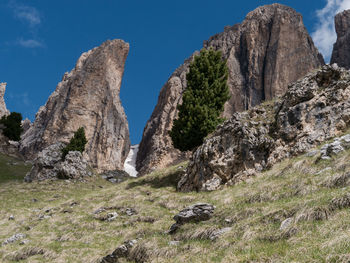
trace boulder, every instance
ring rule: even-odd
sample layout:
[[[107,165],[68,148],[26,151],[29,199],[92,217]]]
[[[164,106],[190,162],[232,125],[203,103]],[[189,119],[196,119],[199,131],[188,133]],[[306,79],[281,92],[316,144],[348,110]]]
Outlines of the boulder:
[[[71,151],[66,155],[65,160],[62,160],[62,150],[65,146],[65,143],[58,142],[46,148],[38,154],[37,158],[34,160],[32,168],[30,172],[26,175],[25,180],[27,182],[31,182],[35,180],[60,179],[77,179],[92,175],[91,170],[87,162],[83,157],[81,153],[77,151]]]
[[[203,47],[221,50],[229,68],[229,76],[228,83],[231,95],[231,99],[225,104],[224,117],[230,118],[233,113],[249,109],[264,101],[283,94],[287,89],[289,83],[296,81],[312,70],[324,66],[324,61],[314,44],[303,23],[302,16],[293,9],[278,3],[260,7],[249,13],[241,24],[225,27],[224,32],[218,34],[205,41]],[[171,76],[160,92],[157,104],[150,118],[145,126],[137,157],[137,169],[141,175],[156,169],[163,168],[171,164],[178,163],[187,157],[190,153],[182,153],[173,148],[171,139],[169,135],[174,120],[177,116],[177,107],[182,101],[182,94],[186,87],[186,75],[189,69],[189,65],[195,53],[183,63]]]
[[[267,169],[280,160],[306,152],[320,144],[334,137],[344,133],[350,126],[350,72],[335,65],[326,65],[289,86],[288,90],[283,97],[272,102],[267,102],[248,111],[234,114],[233,117],[218,127],[193,154],[185,174],[178,183],[178,189],[182,191],[199,190],[208,190],[208,184],[214,179],[221,181],[219,186],[216,180],[210,189],[216,189],[225,184],[229,185],[234,184]],[[345,148],[349,137],[345,136],[340,139]],[[336,150],[334,146],[332,152]]]
[[[213,205],[205,203],[199,203],[190,206],[182,210],[176,215],[175,215],[173,219],[177,222],[176,223],[172,225],[169,231],[170,235],[171,234],[175,233],[180,226],[186,223],[193,222],[197,222],[209,220],[213,214],[215,208]]]
[[[129,50],[129,45],[122,40],[107,40],[100,46],[82,54],[78,60],[74,69],[70,72],[65,74],[55,90],[51,95],[45,105],[40,108],[33,124],[22,136],[21,151],[27,159],[34,159],[39,152],[58,141],[68,143],[78,128],[84,127],[88,143],[85,148],[84,157],[88,162],[90,166],[100,172],[108,170],[123,169],[123,165],[129,151],[130,145],[128,126],[127,120],[119,96],[125,61]]]

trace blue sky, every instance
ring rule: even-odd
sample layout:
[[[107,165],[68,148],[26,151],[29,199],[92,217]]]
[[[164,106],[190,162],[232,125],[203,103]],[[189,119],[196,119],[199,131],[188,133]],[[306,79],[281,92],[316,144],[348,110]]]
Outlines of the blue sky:
[[[277,1],[251,0],[245,1],[219,0],[215,1],[199,0],[158,1],[80,0],[0,0],[0,82],[8,82],[5,98],[9,111],[18,111],[33,121],[36,112],[54,90],[64,73],[71,70],[81,53],[101,44],[105,40],[118,38],[130,42],[130,50],[125,69],[121,92],[121,99],[127,115],[132,143],[136,144],[140,141],[145,123],[150,116],[157,101],[159,91],[174,70],[194,51],[200,49],[204,40],[217,33],[222,32],[225,26],[240,23],[248,12],[261,5],[277,2],[291,6],[303,15],[305,24],[309,32],[313,34],[320,49],[328,57],[335,37],[332,23],[334,14],[339,11],[350,7],[350,0],[295,0]]]

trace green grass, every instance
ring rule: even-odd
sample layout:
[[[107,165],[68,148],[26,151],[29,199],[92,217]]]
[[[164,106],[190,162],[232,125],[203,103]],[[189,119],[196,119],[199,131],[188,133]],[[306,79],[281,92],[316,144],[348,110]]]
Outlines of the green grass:
[[[10,157],[0,153],[0,184],[10,181],[16,180],[21,181],[24,177],[26,173],[30,170],[31,166],[30,164],[25,164],[23,161],[16,158]]]
[[[86,182],[46,181],[27,184],[21,180],[29,167],[21,163],[15,166],[9,165],[7,157],[1,156],[1,167],[8,167],[0,174],[0,242],[16,233],[27,234],[28,244],[20,245],[19,241],[0,247],[0,262],[15,262],[14,259],[28,255],[32,249],[42,249],[45,253],[31,256],[20,262],[96,262],[127,240],[138,239],[138,244],[130,256],[129,261],[140,262],[145,254],[150,262],[347,262],[350,258],[350,210],[346,207],[342,209],[330,209],[330,203],[333,198],[343,196],[349,192],[348,182],[335,186],[329,183],[335,176],[350,173],[350,152],[346,152],[329,161],[316,162],[317,156],[311,157],[302,156],[284,161],[258,176],[236,185],[215,192],[185,193],[176,192],[176,183],[181,176],[186,163],[139,178],[129,180],[117,185],[108,182],[98,177],[89,178]],[[180,209],[197,202],[207,202],[216,206],[214,215],[209,221],[183,225],[175,235],[165,233],[174,222],[172,218]],[[120,215],[114,222],[104,222],[96,219],[93,212],[102,207],[109,207],[109,212],[115,211]],[[231,230],[215,241],[208,240],[209,231],[231,226]],[[284,231],[279,230],[281,222],[290,216],[295,220],[290,228]],[[122,210],[126,208],[135,208],[137,215],[127,216]],[[320,174],[316,174],[328,166],[333,169]],[[39,215],[51,215],[48,219],[39,220]],[[181,241],[177,246],[168,244],[174,240]],[[10,215],[14,215],[15,220],[8,220]],[[230,219],[232,223],[227,223],[224,219]]]

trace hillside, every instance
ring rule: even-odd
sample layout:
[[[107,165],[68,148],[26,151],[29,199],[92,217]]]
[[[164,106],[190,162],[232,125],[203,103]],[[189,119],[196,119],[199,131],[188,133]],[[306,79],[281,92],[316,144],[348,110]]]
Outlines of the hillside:
[[[1,243],[15,234],[25,234],[20,240],[0,246],[0,254],[1,262],[10,262],[18,260],[22,262],[98,262],[105,256],[111,253],[126,240],[138,240],[136,244],[123,262],[302,262],[346,262],[350,261],[349,246],[349,236],[350,226],[347,222],[350,215],[350,198],[347,194],[350,170],[350,151],[346,150],[328,160],[319,160],[319,154],[307,154],[281,162],[268,171],[245,182],[213,192],[177,193],[175,187],[184,169],[184,164],[140,178],[131,179],[120,184],[113,184],[96,176],[90,178],[85,182],[59,180],[55,182],[50,181],[36,182],[29,184],[17,180],[17,176],[23,176],[27,169],[20,164],[10,168],[17,174],[10,181],[7,173],[1,173],[0,178],[1,185],[0,190],[1,209],[0,222],[0,239]],[[200,202],[205,202],[215,205],[214,214],[210,220],[197,223],[189,223],[184,225],[173,235],[166,233],[174,222],[172,217],[185,207]],[[103,221],[112,212],[117,212],[118,216],[112,221]],[[225,234],[214,239],[218,229],[225,229]],[[7,162],[1,161],[1,171],[7,167]],[[284,224],[284,230],[280,230],[281,222],[290,217]]]

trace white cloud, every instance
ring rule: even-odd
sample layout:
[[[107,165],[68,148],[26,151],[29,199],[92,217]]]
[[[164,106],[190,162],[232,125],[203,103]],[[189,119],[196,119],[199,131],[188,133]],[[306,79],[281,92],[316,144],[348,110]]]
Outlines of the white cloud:
[[[334,16],[338,13],[350,8],[350,0],[327,0],[326,6],[322,9],[316,11],[316,16],[317,14],[318,21],[316,25],[316,30],[312,33],[312,37],[316,45],[325,58],[327,63],[330,59],[333,47],[336,40],[336,35],[334,23]]]
[[[37,9],[31,6],[26,5],[19,3],[14,0],[9,1],[9,6],[13,11],[15,18],[16,18],[27,24],[28,26],[32,28],[40,24],[41,22],[40,14]]]
[[[16,43],[21,46],[24,47],[29,48],[33,48],[44,47],[44,44],[41,42],[37,40],[33,39],[29,39],[25,40],[23,39],[19,39]]]

